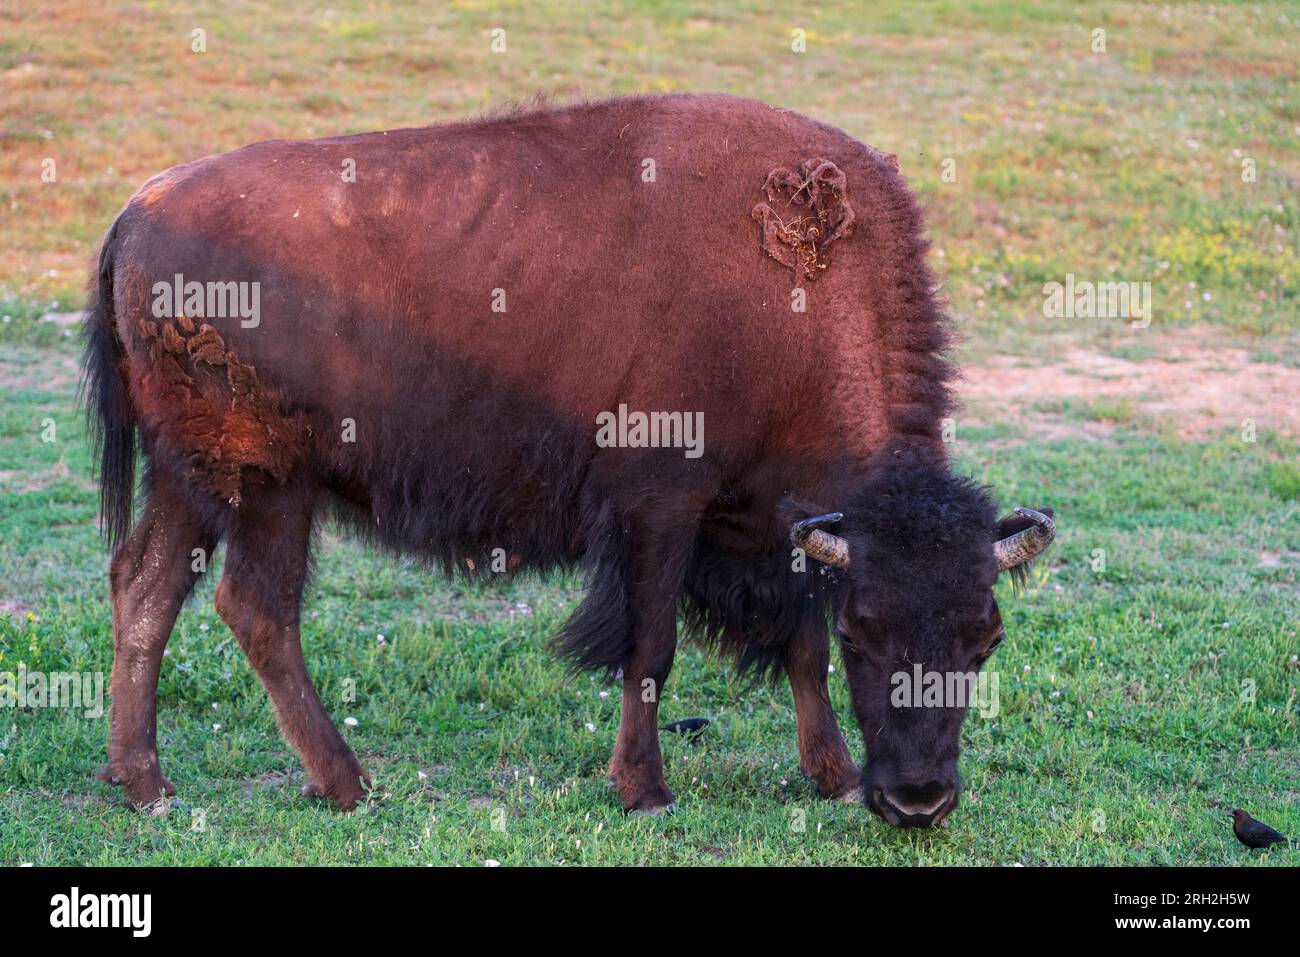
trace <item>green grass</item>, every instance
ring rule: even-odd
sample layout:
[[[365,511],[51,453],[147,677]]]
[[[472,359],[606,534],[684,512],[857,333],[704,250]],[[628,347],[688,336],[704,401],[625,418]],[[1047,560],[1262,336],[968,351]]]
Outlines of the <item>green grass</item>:
[[[691,647],[679,656],[662,711],[666,721],[701,714],[715,719],[700,746],[665,740],[669,780],[682,809],[670,819],[625,820],[603,778],[618,719],[618,690],[593,677],[567,679],[544,645],[578,595],[573,581],[518,581],[501,590],[445,583],[406,561],[377,555],[324,531],[304,624],[305,653],[335,719],[357,718],[345,732],[385,796],[382,804],[348,816],[296,798],[303,772],[278,733],[267,698],[211,603],[215,567],[183,614],[171,641],[160,688],[160,749],[164,770],[179,786],[184,806],[161,818],[127,811],[117,790],[91,780],[105,753],[106,721],[56,709],[0,710],[0,863],[77,864],[597,863],[942,864],[1290,864],[1293,854],[1250,855],[1232,839],[1220,806],[1244,805],[1284,832],[1299,832],[1297,722],[1300,519],[1295,506],[1294,448],[1279,439],[1185,443],[1120,427],[1106,447],[1071,439],[986,451],[983,436],[962,437],[961,467],[996,485],[1004,502],[1053,503],[1063,528],[1048,578],[1019,599],[999,586],[1010,638],[990,664],[1001,676],[1000,714],[969,717],[963,733],[964,802],[941,829],[922,833],[893,830],[861,808],[824,803],[800,775],[789,689],[741,691],[722,665]],[[0,353],[5,398],[0,421],[0,487],[5,513],[0,551],[0,598],[19,604],[20,624],[0,624],[0,670],[108,671],[112,657],[105,563],[94,528],[96,502],[66,348],[23,346]],[[839,674],[831,685],[843,727],[860,752]],[[40,441],[45,419],[53,419],[57,441]]]

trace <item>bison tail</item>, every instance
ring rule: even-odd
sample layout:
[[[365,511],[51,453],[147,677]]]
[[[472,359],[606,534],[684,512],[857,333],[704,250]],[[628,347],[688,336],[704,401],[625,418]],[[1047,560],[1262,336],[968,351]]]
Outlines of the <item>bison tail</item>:
[[[116,220],[102,242],[96,271],[90,280],[83,324],[84,350],[80,400],[86,405],[88,429],[92,442],[93,456],[99,463],[101,532],[112,550],[129,534],[132,522],[135,485],[136,425],[124,371],[125,349],[115,329],[113,283],[113,263],[118,227]]]
[[[609,677],[628,662],[634,649],[634,616],[628,588],[628,569],[621,527],[606,507],[594,522],[588,539],[591,543],[583,562],[587,580],[587,588],[582,602],[554,639],[555,650],[569,662],[571,672],[603,672]]]

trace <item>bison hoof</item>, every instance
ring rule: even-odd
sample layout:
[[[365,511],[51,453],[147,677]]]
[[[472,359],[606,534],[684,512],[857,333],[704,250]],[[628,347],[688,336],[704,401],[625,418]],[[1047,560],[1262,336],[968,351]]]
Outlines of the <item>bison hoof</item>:
[[[627,816],[656,816],[673,813],[676,809],[675,798],[671,790],[663,783],[646,786],[631,794],[626,791],[622,793],[622,803]]]
[[[332,801],[339,811],[348,812],[352,811],[360,804],[365,804],[371,783],[369,777],[362,774],[357,777],[355,781],[348,780],[338,786],[326,787],[311,781],[301,789],[301,796],[310,799]]]
[[[134,774],[121,774],[114,770],[111,763],[106,763],[99,768],[96,774],[97,779],[103,782],[124,787],[128,802],[137,810],[165,814],[171,798],[177,794],[177,788],[154,768]],[[160,805],[164,808],[160,813],[155,809]]]

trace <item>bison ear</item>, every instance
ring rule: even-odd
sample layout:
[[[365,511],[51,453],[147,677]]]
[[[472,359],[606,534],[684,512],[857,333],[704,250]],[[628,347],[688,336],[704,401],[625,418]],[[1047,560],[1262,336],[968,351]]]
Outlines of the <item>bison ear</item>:
[[[997,527],[994,547],[1000,569],[1010,573],[1015,590],[1019,592],[1023,589],[1032,560],[1047,549],[1055,536],[1054,511],[1051,507],[1038,510],[1019,508],[1013,513],[1001,519]]]

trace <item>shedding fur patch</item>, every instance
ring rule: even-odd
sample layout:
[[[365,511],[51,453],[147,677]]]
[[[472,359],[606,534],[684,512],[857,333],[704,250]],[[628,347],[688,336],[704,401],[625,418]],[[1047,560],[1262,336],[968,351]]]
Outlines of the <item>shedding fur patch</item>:
[[[303,430],[297,418],[283,415],[271,394],[261,386],[255,367],[239,359],[213,326],[183,316],[161,323],[141,318],[134,325],[139,341],[147,350],[148,362],[129,361],[133,395],[146,422],[155,429],[159,440],[185,457],[193,471],[192,478],[206,490],[238,508],[246,469],[258,469],[284,483],[300,453]]]
[[[796,280],[814,280],[828,265],[825,252],[831,244],[852,234],[856,216],[847,198],[846,176],[832,161],[812,157],[793,169],[782,167],[770,172],[762,188],[769,202],[756,204],[750,216],[761,225],[760,247],[772,258],[794,271]],[[776,204],[792,218],[785,219],[769,204]]]

